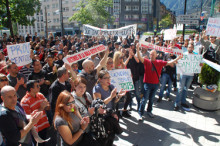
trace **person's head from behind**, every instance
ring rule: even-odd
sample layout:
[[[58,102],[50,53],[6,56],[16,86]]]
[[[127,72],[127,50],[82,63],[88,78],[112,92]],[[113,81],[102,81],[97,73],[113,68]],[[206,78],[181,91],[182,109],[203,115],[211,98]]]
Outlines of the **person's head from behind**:
[[[7,86],[4,86],[1,90],[1,97],[3,101],[5,107],[12,110],[15,110],[15,107],[17,103],[17,97],[15,88],[11,86],[5,85]]]
[[[40,86],[37,80],[29,80],[27,83],[27,91],[30,93],[34,94],[34,95],[39,92],[40,92]]]
[[[84,60],[82,64],[84,71],[85,69],[85,72],[89,74],[93,71],[94,71],[95,65],[93,64],[95,63],[89,60],[85,60],[85,62]]]
[[[84,95],[86,91],[86,88],[87,82],[84,78],[80,77],[76,77],[78,78],[74,81],[75,91],[77,96],[82,97],[82,95]]]
[[[64,82],[68,80],[69,78],[68,72],[64,66],[63,66],[59,68],[57,72],[57,78],[62,82]]]
[[[0,89],[1,89],[5,86],[9,84],[7,76],[4,74],[0,73]]]
[[[56,118],[56,116],[60,116],[61,117],[67,121],[71,123],[72,119],[70,115],[68,115],[72,112],[76,112],[75,100],[74,98],[68,91],[64,90],[65,91],[62,91],[59,95],[57,99],[56,105],[54,118]],[[71,127],[71,124],[70,125]]]
[[[109,86],[111,83],[111,79],[110,81],[111,78],[109,72],[105,70],[101,70],[98,75],[98,81],[101,85],[105,86]]]

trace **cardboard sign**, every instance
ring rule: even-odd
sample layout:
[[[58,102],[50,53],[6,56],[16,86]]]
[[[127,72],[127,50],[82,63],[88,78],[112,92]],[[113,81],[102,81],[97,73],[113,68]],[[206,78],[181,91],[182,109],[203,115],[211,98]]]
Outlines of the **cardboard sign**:
[[[176,55],[180,55],[183,54],[183,51],[179,49],[169,49],[165,47],[158,46],[151,43],[149,43],[145,41],[140,41],[141,48],[142,47],[150,49],[153,49],[157,51],[167,52],[168,53],[172,53]]]
[[[220,18],[209,18],[208,21],[206,29],[206,35],[208,35],[220,37]]]
[[[177,69],[177,73],[181,73],[179,74],[186,73],[199,73],[201,72],[201,68],[200,63],[201,63],[203,58],[202,55],[193,55],[189,54],[187,55],[183,55],[183,58],[179,60],[178,59]]]
[[[68,56],[67,56],[64,58],[63,59],[64,62],[70,64],[75,63],[81,60],[96,54],[106,50],[108,48],[106,47],[105,46],[101,44],[101,45],[96,46],[86,50],[78,52],[78,53]]]
[[[164,40],[174,40],[172,39],[176,38],[176,36],[177,30],[173,29],[168,29],[164,31]]]
[[[85,35],[92,36],[96,36],[100,35],[107,36],[111,35],[116,36],[123,36],[132,35],[132,34],[136,35],[137,25],[135,24],[133,25],[131,25],[123,27],[116,29],[104,29],[96,27],[89,25],[83,25],[83,34]]]
[[[7,45],[7,50],[9,58],[12,61],[10,62],[14,62],[17,66],[23,66],[28,64],[32,62],[32,59],[30,57],[30,43],[28,42],[29,43],[25,43],[13,45]]]
[[[122,89],[125,90],[129,91],[134,90],[133,79],[132,81],[131,73],[130,69],[115,69],[117,70],[113,70],[109,71],[109,73],[111,77],[111,84],[112,84],[116,87],[118,92]]]

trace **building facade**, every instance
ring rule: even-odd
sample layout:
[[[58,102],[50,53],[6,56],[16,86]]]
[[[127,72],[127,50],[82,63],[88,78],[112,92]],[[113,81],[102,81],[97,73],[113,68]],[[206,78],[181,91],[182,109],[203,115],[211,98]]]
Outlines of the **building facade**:
[[[41,8],[40,12],[36,14],[32,17],[29,18],[31,19],[35,19],[35,22],[33,26],[23,26],[19,25],[18,27],[18,31],[20,35],[25,35],[27,34],[34,35],[35,32],[37,32],[39,36],[46,36],[46,32],[50,33],[50,32],[54,33],[57,32],[61,32],[61,27],[60,10],[60,2],[62,1],[63,22],[63,26],[66,34],[72,34],[76,31],[79,30],[79,23],[75,22],[69,22],[68,18],[69,19],[78,9],[76,7],[77,3],[81,0],[41,0]]]

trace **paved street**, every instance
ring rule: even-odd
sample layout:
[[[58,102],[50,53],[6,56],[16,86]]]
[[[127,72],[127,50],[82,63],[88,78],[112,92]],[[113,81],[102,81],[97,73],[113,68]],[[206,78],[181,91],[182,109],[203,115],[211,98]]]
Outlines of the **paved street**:
[[[130,118],[124,118],[120,120],[120,124],[124,131],[121,135],[117,136],[114,142],[115,145],[120,146],[168,146],[172,145],[195,146],[220,146],[220,111],[205,111],[197,108],[192,105],[192,91],[190,91],[187,100],[190,104],[191,108],[191,112],[181,111],[173,111],[173,102],[167,101],[164,99],[159,105],[156,101],[158,97],[158,92],[154,104],[153,113],[157,116],[152,119],[145,114],[142,122],[137,121],[136,117],[137,117],[136,105],[135,103],[137,99],[133,98],[134,103],[133,106],[134,111],[131,111],[132,117]],[[171,97],[174,101],[176,95],[172,91]]]

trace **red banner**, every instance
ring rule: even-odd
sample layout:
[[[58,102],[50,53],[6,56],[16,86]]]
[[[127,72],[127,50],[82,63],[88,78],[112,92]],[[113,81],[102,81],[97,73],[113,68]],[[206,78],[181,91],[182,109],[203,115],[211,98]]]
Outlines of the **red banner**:
[[[105,46],[101,44],[101,45],[96,46],[91,48],[90,49],[79,52],[70,56],[67,56],[64,58],[63,59],[64,62],[70,64],[75,63],[81,60],[96,54],[106,50],[108,48],[106,47]]]
[[[140,41],[140,46],[144,48],[153,49],[157,51],[160,51],[170,53],[177,55],[182,55],[183,53],[183,51],[179,49],[169,49],[165,47],[160,47],[162,46],[155,45],[151,43],[149,43],[145,41]]]

